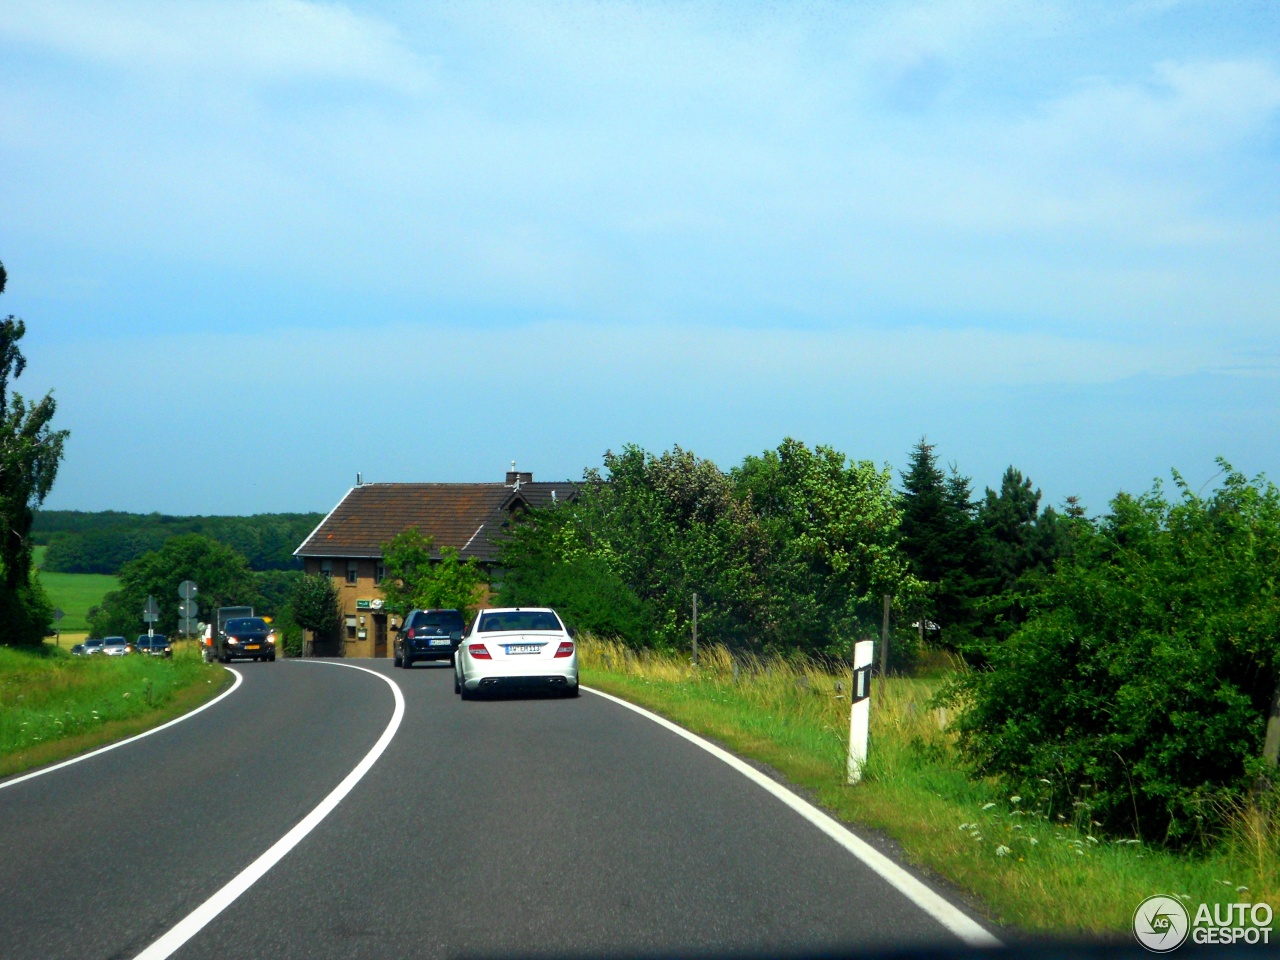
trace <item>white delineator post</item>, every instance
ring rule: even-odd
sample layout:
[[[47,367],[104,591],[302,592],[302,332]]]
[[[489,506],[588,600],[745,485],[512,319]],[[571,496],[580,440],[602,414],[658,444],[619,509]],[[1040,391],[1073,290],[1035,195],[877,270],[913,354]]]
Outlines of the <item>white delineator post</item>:
[[[847,771],[849,785],[860,782],[867,757],[868,746],[871,675],[874,641],[859,641],[854,648],[854,668],[851,692],[851,715],[850,738]]]

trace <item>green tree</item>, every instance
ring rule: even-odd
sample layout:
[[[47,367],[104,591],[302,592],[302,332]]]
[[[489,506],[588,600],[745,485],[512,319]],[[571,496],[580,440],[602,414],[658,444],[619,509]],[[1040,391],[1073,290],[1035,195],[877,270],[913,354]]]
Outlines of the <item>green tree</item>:
[[[195,581],[199,588],[197,602],[200,618],[206,622],[213,622],[217,607],[236,605],[254,605],[259,599],[257,584],[245,558],[229,547],[198,534],[185,534],[168,539],[159,550],[150,552],[128,563],[120,570],[120,588],[106,595],[100,607],[90,613],[90,628],[96,636],[114,635],[135,636],[145,628],[142,618],[147,596],[154,597],[161,615],[155,626],[157,633],[174,634],[177,628],[179,598],[176,588],[185,580]]]
[[[1030,619],[1004,643],[989,648],[990,668],[961,674],[943,698],[964,708],[958,720],[960,743],[980,774],[1003,777],[1011,789],[1047,790],[1061,811],[1078,803],[1111,832],[1182,844],[1194,841],[1230,804],[1256,787],[1267,715],[1280,673],[1280,492],[1261,478],[1251,483],[1224,464],[1228,479],[1209,499],[1200,498],[1175,474],[1178,497],[1168,500],[1159,486],[1144,496],[1118,495],[1097,527],[1076,526],[1074,550],[1046,576],[1043,591],[1031,599]]]
[[[835,449],[820,445],[812,449],[789,437],[775,450],[747,459],[734,474],[739,495],[765,531],[767,562],[761,570],[770,606],[768,621],[770,647],[846,657],[852,640],[870,631],[878,615],[881,594],[888,593],[903,599],[918,594],[919,584],[910,572],[897,545],[901,512],[892,487],[891,472],[868,461],[854,462]]]
[[[443,547],[437,560],[431,557],[432,540],[415,529],[402,532],[381,546],[386,575],[380,586],[386,608],[402,616],[414,608],[456,608],[463,612],[464,619],[469,620],[480,603],[488,579],[473,557],[463,562],[456,547]]]
[[[978,530],[974,517],[970,481],[953,466],[949,476],[939,468],[934,446],[922,438],[912,450],[908,469],[902,474],[900,544],[915,576],[927,584],[928,614],[940,627],[940,641],[950,649],[962,651],[972,647],[978,620],[974,604],[980,588],[974,575],[981,569],[976,542]]]
[[[1033,597],[1042,587],[1044,579],[1069,546],[1068,523],[1051,506],[1039,511],[1041,491],[1033,487],[1032,481],[1011,465],[1004,473],[999,493],[988,488],[977,512],[979,561],[974,567],[981,584],[982,635],[986,645],[1004,640],[1025,620]],[[981,652],[974,649],[977,659]]]
[[[38,583],[33,583],[31,531],[35,511],[53,487],[68,431],[54,431],[50,425],[57,407],[51,392],[38,402],[28,403],[21,395],[10,390],[11,382],[21,375],[27,364],[18,344],[25,334],[25,322],[11,315],[0,321],[0,643],[15,645],[37,645],[49,632],[52,608]],[[0,263],[0,295],[4,292],[8,275]]]
[[[653,631],[651,610],[610,565],[606,555],[591,552],[580,534],[582,515],[580,507],[563,501],[555,506],[523,514],[499,546],[499,565],[504,574],[495,586],[497,602],[504,606],[550,606],[570,624],[595,635],[639,646],[650,639]]]
[[[331,578],[321,574],[305,574],[297,581],[289,606],[290,620],[299,627],[311,631],[320,642],[331,642],[337,639],[341,625],[341,607],[339,593]]]

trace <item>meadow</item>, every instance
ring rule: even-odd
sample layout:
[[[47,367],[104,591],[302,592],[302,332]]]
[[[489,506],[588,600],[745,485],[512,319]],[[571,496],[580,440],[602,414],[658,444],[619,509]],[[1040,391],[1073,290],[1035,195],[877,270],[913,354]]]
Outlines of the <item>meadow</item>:
[[[954,884],[978,909],[999,924],[1043,935],[1130,938],[1133,911],[1144,898],[1161,892],[1193,904],[1265,901],[1280,911],[1280,812],[1274,802],[1236,811],[1229,831],[1213,848],[1196,855],[1177,854],[1128,837],[1100,836],[1086,806],[1055,810],[1041,795],[1010,795],[993,782],[970,777],[948,731],[948,715],[929,704],[942,676],[877,678],[873,685],[869,758],[862,783],[846,784],[850,674],[801,659],[733,657],[724,648],[703,648],[696,668],[687,656],[663,655],[584,638],[581,646],[583,683],[646,707],[744,756],[770,765],[822,807],[849,824],[881,832],[897,841],[909,862]]]
[[[87,614],[90,608],[99,604],[107,593],[118,588],[118,579],[114,576],[99,574],[82,574],[54,573],[40,570],[39,578],[53,604],[64,612],[64,618],[56,625],[63,634],[86,633],[89,629]],[[38,546],[34,548],[36,567],[42,562],[46,547]]]

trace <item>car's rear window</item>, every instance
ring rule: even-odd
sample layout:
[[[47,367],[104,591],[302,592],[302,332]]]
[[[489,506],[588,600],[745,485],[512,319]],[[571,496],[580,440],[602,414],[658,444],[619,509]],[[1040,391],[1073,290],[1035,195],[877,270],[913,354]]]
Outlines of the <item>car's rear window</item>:
[[[232,633],[239,631],[249,632],[254,631],[262,631],[268,629],[265,622],[262,618],[237,618],[226,621],[225,631]]]
[[[460,612],[454,611],[422,612],[415,615],[411,627],[416,630],[434,630],[445,633],[464,630],[464,623]]]
[[[478,632],[517,631],[560,631],[562,627],[556,615],[549,611],[506,611],[482,614]]]

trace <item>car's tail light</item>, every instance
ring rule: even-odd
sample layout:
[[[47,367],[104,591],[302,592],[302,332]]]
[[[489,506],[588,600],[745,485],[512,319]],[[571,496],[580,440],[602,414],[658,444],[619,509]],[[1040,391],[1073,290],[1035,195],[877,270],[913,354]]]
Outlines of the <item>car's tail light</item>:
[[[571,656],[574,651],[574,644],[570,641],[562,641],[554,655],[555,658],[566,657]]]
[[[414,628],[409,628],[406,633],[408,639],[414,639],[415,635]]]
[[[475,659],[492,659],[491,655],[483,644],[478,643],[469,645],[468,649],[471,657]]]

